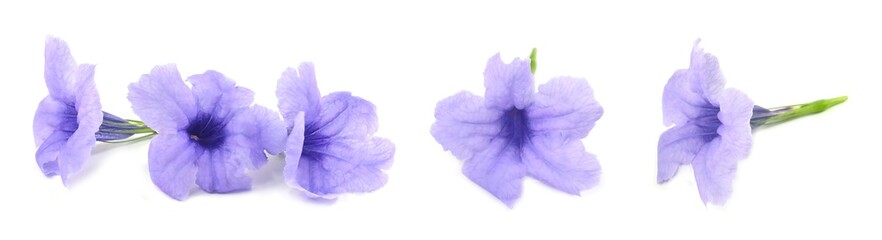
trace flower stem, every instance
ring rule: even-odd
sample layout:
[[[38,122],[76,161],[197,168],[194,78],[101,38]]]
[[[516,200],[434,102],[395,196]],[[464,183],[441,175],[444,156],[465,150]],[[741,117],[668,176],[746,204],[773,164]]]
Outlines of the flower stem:
[[[533,48],[530,55],[530,61],[531,73],[534,74],[536,74],[535,73],[537,66],[536,60],[537,50],[536,48]]]
[[[754,108],[754,112],[750,122],[752,127],[755,128],[766,125],[774,125],[788,121],[805,116],[822,112],[832,107],[844,102],[849,98],[846,96],[839,97],[828,99],[823,99],[807,103],[777,107],[766,109],[758,106]]]
[[[102,123],[99,128],[98,132],[95,133],[97,141],[112,143],[123,143],[136,141],[149,138],[156,135],[156,131],[150,128],[142,121],[136,120],[123,119],[112,114],[105,112]],[[135,138],[130,138],[138,134],[148,134],[143,136],[139,136]]]

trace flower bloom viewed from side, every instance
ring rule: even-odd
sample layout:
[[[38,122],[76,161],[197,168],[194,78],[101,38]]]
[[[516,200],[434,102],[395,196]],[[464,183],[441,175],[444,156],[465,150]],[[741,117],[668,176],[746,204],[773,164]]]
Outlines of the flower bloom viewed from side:
[[[530,176],[558,190],[575,195],[599,182],[600,166],[595,156],[585,151],[581,140],[587,136],[603,113],[603,109],[594,98],[593,90],[585,79],[566,77],[557,77],[540,86],[536,92],[530,66],[536,59],[526,60],[517,59],[506,65],[498,54],[489,59],[484,74],[485,93],[483,97],[464,91],[439,101],[434,112],[436,120],[430,131],[438,143],[456,157],[464,161],[463,174],[510,207],[521,195],[523,177]]]
[[[99,98],[93,77],[94,71],[94,65],[84,64],[77,64],[74,60],[66,43],[59,39],[50,37],[46,39],[45,52],[45,64],[44,75],[46,84],[49,90],[49,95],[40,102],[34,118],[34,130],[35,142],[37,147],[36,158],[37,164],[46,176],[60,175],[63,182],[67,186],[70,176],[80,171],[96,142],[96,133],[102,124],[103,115]]]
[[[693,169],[700,197],[705,204],[710,203],[721,205],[725,203],[732,193],[732,185],[738,161],[747,157],[752,145],[752,130],[760,126],[774,124],[798,117],[820,112],[844,101],[846,97],[815,101],[811,103],[768,109],[757,106],[741,91],[725,87],[726,82],[721,72],[717,58],[700,48],[698,39],[693,46],[689,68],[676,71],[665,86],[662,103],[664,124],[668,126],[674,125],[660,136],[658,144],[658,162],[657,183],[664,183],[671,179],[676,173],[680,165],[691,164]]]
[[[192,84],[192,88],[187,86],[174,65],[156,66],[149,74],[143,75],[139,81],[130,85],[128,98],[135,113],[142,118],[147,126],[159,133],[149,145],[148,164],[151,178],[155,185],[172,198],[182,200],[188,196],[194,182],[206,193],[227,193],[251,189],[251,178],[244,173],[246,169],[252,170],[262,167],[267,161],[266,151],[272,154],[279,154],[284,148],[285,128],[277,113],[261,106],[253,105],[254,93],[248,89],[236,86],[234,81],[215,71],[209,71],[189,77],[187,81]]]
[[[307,196],[331,199],[342,193],[369,192],[379,189],[388,181],[385,170],[391,167],[395,150],[395,146],[389,140],[371,136],[378,130],[378,121],[374,105],[368,101],[352,95],[348,92],[335,92],[322,97],[317,86],[314,67],[311,63],[302,63],[297,70],[288,67],[279,80],[276,93],[279,100],[279,108],[290,133],[287,140],[286,151],[286,165],[284,169],[284,178],[288,185],[304,192]]]

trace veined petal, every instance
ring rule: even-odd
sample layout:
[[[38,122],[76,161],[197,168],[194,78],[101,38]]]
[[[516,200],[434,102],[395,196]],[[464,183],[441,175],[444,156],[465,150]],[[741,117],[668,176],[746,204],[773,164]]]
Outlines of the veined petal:
[[[436,140],[445,150],[449,150],[455,156],[460,159],[470,159],[474,154],[487,148],[492,139],[499,136],[503,124],[502,122],[503,112],[485,108],[483,98],[464,91],[437,102],[435,113],[436,122],[432,125],[431,133]]]
[[[299,112],[292,118],[293,122],[292,129],[290,129],[290,133],[287,138],[285,148],[286,154],[285,158],[286,164],[283,171],[286,184],[292,187],[303,190],[298,183],[300,181],[305,182],[308,180],[297,180],[300,178],[304,178],[308,177],[298,173],[299,165],[302,160],[301,156],[304,145],[305,131],[304,112]]]
[[[371,138],[369,139],[338,139],[320,149],[309,151],[304,150],[302,154],[293,179],[295,183],[294,187],[305,191],[311,196],[316,197],[332,198],[338,194],[352,192],[371,192],[385,185],[387,177],[383,170],[387,169],[391,166],[394,153],[394,146],[390,141],[380,138]]]
[[[600,172],[600,166],[595,156],[585,151],[584,147],[579,139],[568,139],[552,135],[547,136],[537,136],[532,138],[529,144],[525,145],[523,151],[522,158],[529,175],[546,184],[569,194],[578,195],[583,190],[593,187],[599,182]]]
[[[72,80],[71,77],[77,64],[71,54],[66,42],[54,37],[47,37],[44,56],[45,58],[44,77],[51,96],[64,102],[72,102],[74,99],[75,81]]]
[[[197,112],[196,102],[191,91],[182,80],[178,71],[173,64],[154,67],[150,74],[144,74],[138,82],[130,84],[128,98],[132,104],[133,111],[151,128],[161,133],[165,132],[172,133],[186,128],[189,124],[191,120],[196,118]]]
[[[248,158],[252,160],[251,168],[258,168],[264,165],[267,160],[264,150],[272,154],[278,154],[283,151],[285,147],[286,131],[284,124],[277,113],[262,106],[256,105],[237,113],[226,126],[230,133],[227,144],[231,146],[248,152]]]
[[[103,114],[96,86],[93,79],[94,65],[79,65],[74,72],[73,77],[76,81],[75,90],[76,88],[75,105],[77,116],[77,129],[70,137],[58,156],[59,174],[66,185],[70,176],[80,171],[83,165],[90,155],[96,141],[95,133],[98,131],[103,119]]]
[[[501,59],[500,55],[496,54],[488,60],[486,68],[484,72],[485,99],[485,103],[487,107],[499,110],[507,110],[515,107],[522,110],[532,103],[535,91],[534,79],[531,70],[529,59],[515,59],[509,64],[505,64]]]
[[[65,146],[67,141],[73,134],[73,132],[57,131],[53,131],[50,135],[45,138],[43,142],[39,145],[35,155],[37,163],[44,175],[49,176],[53,176],[58,174],[60,170],[58,165],[59,165],[57,160],[60,152]]]
[[[192,93],[198,107],[199,112],[206,113],[229,120],[231,114],[249,106],[254,102],[254,93],[250,90],[246,88],[236,86],[234,81],[215,71],[209,70],[204,73],[191,76],[186,79],[193,85]]]
[[[511,208],[522,193],[522,181],[527,172],[524,165],[521,161],[520,150],[514,145],[509,144],[505,139],[494,139],[481,151],[477,152],[470,158],[465,160],[462,171],[464,175],[499,199]]]
[[[56,99],[51,96],[47,96],[40,103],[35,114],[33,127],[35,140],[35,145],[39,147],[54,133],[57,131],[67,132],[69,136],[78,129],[77,118],[77,114],[75,106],[69,105]]]
[[[308,122],[307,129],[317,129],[315,134],[332,138],[364,138],[376,132],[378,125],[375,107],[372,103],[361,98],[353,96],[348,92],[334,92],[321,98],[321,111],[317,120],[312,125]]]
[[[196,160],[198,171],[196,177],[196,183],[203,191],[211,193],[226,193],[247,190],[251,189],[251,178],[245,174],[246,164],[251,164],[243,154],[237,154],[236,149],[231,149],[226,147],[203,151],[202,155]]]
[[[148,155],[148,164],[151,178],[154,184],[169,196],[177,200],[183,200],[188,196],[191,188],[196,180],[197,168],[195,163],[198,158],[203,155],[203,149],[199,147],[194,143],[190,141],[186,132],[178,132],[170,133],[166,132],[160,134],[151,140]]]
[[[727,201],[732,192],[732,184],[735,174],[738,160],[743,159],[737,155],[744,154],[737,152],[739,150],[732,147],[720,137],[705,145],[698,154],[692,164],[694,171],[697,185],[701,199],[705,204],[710,203],[722,205]]]
[[[699,46],[700,42],[700,38],[694,42],[690,63],[689,71],[691,80],[696,91],[707,98],[711,98],[720,93],[724,89],[726,82],[719,65],[719,61],[714,55],[704,52],[703,48]]]
[[[577,140],[586,137],[597,121],[603,114],[603,109],[594,98],[593,91],[586,80],[567,77],[558,77],[540,86],[534,102],[526,111],[530,124],[530,129],[536,134],[562,137],[566,139],[573,139]]]
[[[316,81],[313,63],[302,63],[299,67],[299,71],[292,68],[286,69],[279,80],[276,94],[279,100],[279,108],[288,128],[294,126],[294,117],[300,112],[305,112],[305,122],[309,124],[313,124],[320,114],[320,93]]]
[[[703,128],[694,123],[690,122],[682,125],[678,125],[671,128],[666,131],[660,136],[658,144],[657,182],[662,183],[667,181],[675,175],[680,165],[691,164],[701,148],[708,142],[708,139],[712,139],[717,137],[717,132]]]

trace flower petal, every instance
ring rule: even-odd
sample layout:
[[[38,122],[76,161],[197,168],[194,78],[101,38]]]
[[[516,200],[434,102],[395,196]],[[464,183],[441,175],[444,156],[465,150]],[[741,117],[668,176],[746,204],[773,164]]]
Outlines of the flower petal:
[[[208,150],[206,149],[196,161],[198,169],[196,177],[196,183],[203,191],[211,193],[226,193],[247,190],[251,189],[251,178],[245,174],[245,170],[251,163],[246,157],[241,154],[237,154],[237,149],[223,148]]]
[[[507,110],[513,107],[520,109],[524,109],[532,102],[535,89],[533,76],[531,72],[530,63],[529,59],[515,59],[509,64],[505,64],[501,59],[500,55],[496,54],[488,60],[486,68],[484,72],[485,99],[487,107],[499,110]]]
[[[527,115],[530,120],[530,129],[536,134],[552,135],[577,140],[586,137],[597,121],[603,114],[603,109],[594,98],[593,91],[586,80],[567,77],[558,77],[540,86],[534,102],[527,110]]]
[[[371,192],[385,185],[387,177],[383,170],[387,169],[391,166],[394,153],[394,145],[388,140],[380,138],[372,138],[370,139],[339,139],[332,142],[319,151],[313,152],[306,151],[302,153],[295,176],[288,179],[289,186],[292,182],[297,183],[293,187],[306,191],[309,195],[315,197],[334,198],[337,194],[353,192]]]
[[[46,42],[44,55],[45,59],[44,76],[46,84],[49,90],[50,96],[65,102],[72,102],[74,99],[75,81],[69,79],[77,65],[71,54],[66,42],[54,37],[47,37]]]
[[[59,174],[66,186],[70,176],[80,171],[86,159],[88,159],[96,142],[96,138],[95,134],[98,130],[103,120],[103,114],[96,86],[93,79],[94,65],[79,65],[74,71],[73,77],[77,83],[75,87],[76,91],[76,101],[75,106],[77,114],[77,129],[71,136],[59,154],[58,158],[59,168]]]
[[[680,165],[690,164],[704,145],[711,139],[716,137],[716,132],[708,132],[708,130],[699,126],[693,122],[689,122],[684,125],[678,125],[669,129],[662,134],[659,139],[657,151],[658,156],[657,171],[657,182],[662,183],[667,181],[675,175]]]
[[[667,127],[673,124],[683,125],[686,121],[701,115],[704,108],[711,106],[718,106],[717,97],[725,86],[725,80],[722,75],[717,58],[710,54],[706,53],[698,45],[698,41],[696,41],[692,54],[690,68],[687,70],[677,70],[668,81],[664,89],[662,103],[664,123]]]
[[[551,135],[547,136],[536,136],[531,139],[530,143],[524,146],[523,153],[523,161],[526,166],[528,174],[537,179],[550,186],[573,195],[578,195],[581,191],[592,187],[599,182],[600,170],[600,166],[595,156],[585,151],[581,141],[577,139],[568,139],[556,136]]]
[[[67,104],[56,99],[51,96],[47,96],[40,103],[35,114],[33,127],[35,140],[35,145],[38,147],[42,145],[51,135],[57,131],[67,132],[69,137],[78,128],[77,119],[76,120],[77,114],[75,107]]]
[[[151,178],[154,184],[170,197],[179,200],[185,199],[189,194],[190,190],[196,179],[197,169],[195,162],[202,155],[204,150],[199,147],[189,139],[186,132],[178,132],[174,133],[162,133],[151,140],[148,155],[148,164]]]
[[[149,126],[153,129],[161,133],[165,132],[172,133],[185,128],[189,125],[190,120],[195,118],[197,114],[196,102],[191,91],[182,80],[178,71],[173,64],[154,67],[150,74],[144,74],[138,82],[130,84],[128,98],[132,104],[133,111]]]
[[[298,174],[299,165],[302,160],[301,156],[304,144],[305,134],[304,112],[299,112],[292,118],[293,122],[291,131],[287,138],[285,148],[286,153],[285,158],[286,164],[283,170],[283,174],[287,185],[303,190],[303,189],[299,187],[298,178],[308,178],[308,176],[302,174]],[[308,164],[310,162],[304,162]],[[307,180],[301,180],[305,182]]]
[[[374,105],[368,101],[358,97],[353,96],[348,92],[335,92],[322,97],[320,114],[314,123],[315,134],[332,138],[364,138],[376,132],[378,127],[377,118]]]
[[[227,145],[248,152],[248,158],[252,160],[251,168],[258,168],[262,166],[268,161],[264,151],[265,150],[274,155],[284,151],[286,135],[286,130],[283,122],[277,113],[262,106],[256,105],[236,114],[225,127],[229,132]]]
[[[55,131],[49,134],[39,146],[35,156],[38,165],[42,171],[46,176],[53,176],[59,173],[59,165],[57,160],[60,152],[64,147],[67,140],[72,136],[73,132],[59,131]]]
[[[472,158],[466,159],[463,166],[463,174],[510,207],[512,207],[515,202],[520,196],[522,192],[522,182],[523,178],[526,174],[526,169],[520,158],[520,150],[513,145],[508,144],[506,140],[497,138],[491,141],[487,148],[474,154]]]
[[[431,133],[437,142],[441,144],[444,150],[448,150],[459,159],[468,159],[473,158],[474,154],[487,148],[493,138],[496,138],[500,133],[502,126],[501,118],[504,112],[495,110],[486,109],[483,104],[485,100],[481,97],[464,91],[439,101],[436,106],[435,113],[436,122],[432,125]]]
[[[231,114],[249,106],[254,102],[254,93],[250,90],[246,88],[236,86],[235,82],[218,72],[209,70],[204,73],[191,76],[186,79],[192,84],[192,92],[200,113],[207,113],[229,120]]]
[[[276,93],[279,100],[279,109],[289,128],[294,125],[294,117],[301,111],[305,113],[305,119],[306,123],[312,123],[318,118],[320,111],[320,93],[316,81],[313,63],[302,63],[299,67],[299,72],[292,68],[288,68],[282,75],[278,82]]]
[[[690,63],[689,73],[694,85],[698,87],[696,90],[704,96],[709,98],[718,94],[724,89],[726,82],[719,65],[719,61],[714,55],[704,52],[704,49],[699,46],[700,42],[700,38],[694,42]]]

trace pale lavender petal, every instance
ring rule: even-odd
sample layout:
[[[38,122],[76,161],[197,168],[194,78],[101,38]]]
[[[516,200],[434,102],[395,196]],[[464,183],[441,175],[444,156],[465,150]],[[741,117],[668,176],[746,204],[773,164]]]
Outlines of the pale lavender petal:
[[[57,38],[47,36],[45,48],[45,56],[44,77],[51,96],[64,102],[72,102],[74,99],[76,82],[72,81],[71,77],[77,65],[70,52],[67,43]]]
[[[505,64],[498,53],[488,60],[486,68],[484,72],[485,99],[487,107],[499,110],[507,110],[513,107],[520,109],[526,108],[533,100],[535,90],[533,74],[531,72],[530,59],[515,59],[510,64]]]
[[[198,158],[203,155],[204,150],[191,141],[185,132],[175,132],[173,133],[162,133],[151,140],[148,155],[148,165],[151,178],[154,184],[170,197],[179,200],[185,199],[188,195],[196,179],[197,169],[195,163]]]
[[[207,149],[203,151],[196,161],[198,170],[196,179],[196,183],[203,191],[211,193],[226,193],[247,190],[251,189],[251,178],[245,174],[245,169],[251,164],[246,155],[241,154],[235,149],[223,148]]]
[[[385,185],[387,177],[383,170],[387,169],[391,166],[394,153],[394,146],[389,140],[378,138],[369,139],[343,139],[332,142],[317,151],[312,151],[304,148],[294,178],[296,183],[295,188],[306,191],[311,196],[331,198],[338,194],[352,192],[371,192]],[[287,182],[291,183],[290,177]]]
[[[593,90],[584,79],[565,77],[559,77],[539,86],[539,90],[534,103],[526,110],[529,121],[529,126],[534,134],[542,135],[557,136],[567,139],[581,139],[586,137],[597,121],[603,114],[603,109],[594,98]]]
[[[33,127],[35,140],[35,145],[39,147],[53,134],[58,131],[67,132],[69,136],[78,129],[76,107],[67,104],[56,99],[51,96],[47,96],[40,103],[35,114]],[[53,157],[51,161],[55,161]]]
[[[304,112],[299,112],[292,118],[293,122],[291,131],[287,138],[285,148],[286,154],[285,158],[286,164],[283,171],[286,184],[294,188],[302,189],[297,182],[301,181],[309,181],[307,180],[298,180],[301,178],[307,178],[310,176],[302,176],[298,175],[299,163],[304,160],[300,157],[304,146],[305,134]],[[309,162],[305,162],[305,164],[309,164]]]
[[[690,63],[689,72],[694,83],[694,86],[698,86],[696,90],[704,96],[711,99],[718,94],[724,89],[726,82],[719,65],[719,61],[714,55],[704,52],[704,49],[699,46],[700,42],[700,38],[694,42]]]
[[[718,115],[722,124],[717,130],[719,136],[701,150],[692,163],[700,195],[704,203],[711,203],[720,205],[724,204],[731,194],[732,190],[732,182],[735,176],[738,161],[748,156],[752,145],[751,128],[749,122],[753,108],[753,102],[743,93],[734,89],[726,89],[720,95],[720,111]]]
[[[252,160],[250,168],[258,168],[264,165],[267,160],[264,150],[272,154],[278,154],[283,151],[285,147],[286,131],[284,124],[277,113],[262,106],[256,105],[238,113],[226,126],[229,131],[226,144],[247,153],[247,157]]]
[[[600,166],[595,156],[585,151],[584,147],[579,139],[568,139],[557,136],[549,135],[547,136],[536,136],[531,139],[530,143],[523,147],[522,159],[530,176],[550,186],[570,194],[577,195],[583,190],[593,187],[598,183],[600,175]]]
[[[520,151],[516,146],[509,144],[507,140],[496,138],[486,148],[474,154],[473,157],[465,160],[462,171],[468,178],[489,192],[498,199],[511,207],[520,196],[522,192],[522,181],[527,172],[524,165],[521,160]]]
[[[254,100],[254,93],[250,90],[246,88],[236,86],[235,82],[218,72],[209,70],[202,74],[199,74],[188,77],[187,81],[192,84],[192,93],[200,113],[207,113],[223,119],[230,120],[230,115],[251,105]]]
[[[431,133],[438,143],[440,143],[444,150],[448,150],[459,159],[468,159],[473,158],[474,154],[487,148],[493,138],[497,138],[500,133],[502,125],[500,121],[503,111],[492,110],[485,108],[483,98],[467,92],[461,92],[457,94],[442,100],[437,103],[435,110],[435,114],[436,122],[432,125]]]
[[[694,123],[690,122],[683,125],[678,125],[667,130],[660,136],[657,149],[658,163],[657,182],[662,183],[667,181],[675,175],[680,165],[690,164],[701,149],[706,143],[716,137],[717,133],[712,129],[703,128]]]
[[[377,117],[375,111],[375,106],[370,102],[358,97],[353,96],[348,92],[335,92],[322,97],[320,114],[314,123],[315,134],[322,136],[333,138],[363,138],[372,134],[378,129]]]
[[[103,114],[96,86],[93,79],[94,69],[94,65],[80,65],[74,70],[73,77],[76,81],[75,90],[77,94],[75,95],[78,128],[67,141],[64,148],[60,152],[58,158],[59,174],[66,185],[70,176],[80,171],[83,165],[90,155],[96,141],[95,133],[97,132],[103,119]]]
[[[282,115],[286,122],[286,126],[291,127],[294,125],[294,117],[301,111],[305,113],[305,119],[306,123],[311,124],[318,118],[320,111],[320,93],[316,81],[313,63],[303,63],[298,67],[299,71],[289,67],[282,75],[278,82],[276,93],[279,101],[279,108]]]
[[[57,159],[60,152],[65,146],[67,141],[73,134],[73,132],[59,131],[55,131],[49,134],[38,147],[36,154],[36,160],[39,167],[46,176],[53,176],[59,174],[59,168]]]
[[[141,117],[144,122],[153,129],[161,133],[166,132],[172,133],[186,128],[192,120],[196,118],[197,114],[196,102],[191,91],[182,80],[176,66],[171,64],[156,67],[148,74],[143,75],[138,82],[130,84],[128,98],[132,104],[132,108],[137,115]]]

